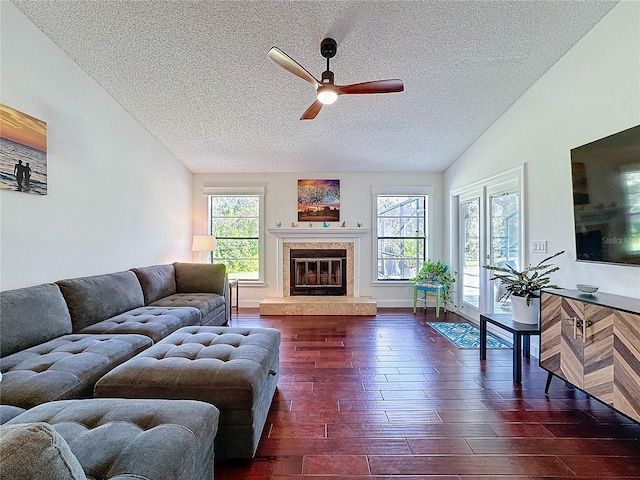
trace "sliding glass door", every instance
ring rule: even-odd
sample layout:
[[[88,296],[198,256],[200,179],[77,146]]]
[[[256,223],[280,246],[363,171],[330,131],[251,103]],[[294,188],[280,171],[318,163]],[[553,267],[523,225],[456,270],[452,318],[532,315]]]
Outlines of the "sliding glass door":
[[[520,206],[518,189],[513,186],[500,191],[489,193],[489,239],[487,264],[504,266],[508,265],[516,269],[520,267]],[[499,282],[493,281],[489,290],[492,297],[487,301],[492,305],[487,311],[498,313],[506,313],[511,311],[509,300],[499,300],[504,291]]]
[[[461,250],[460,260],[461,284],[461,297],[463,302],[475,309],[480,309],[480,280],[481,274],[480,211],[480,197],[475,196],[460,201],[460,224]]]
[[[504,313],[510,311],[510,301],[499,300],[503,292],[498,282],[490,281],[491,272],[481,267],[488,264],[495,265],[509,265],[518,269],[522,263],[523,246],[522,229],[522,200],[520,170],[496,177],[457,192],[458,213],[457,238],[459,285],[459,297],[463,313],[478,319],[480,313]]]

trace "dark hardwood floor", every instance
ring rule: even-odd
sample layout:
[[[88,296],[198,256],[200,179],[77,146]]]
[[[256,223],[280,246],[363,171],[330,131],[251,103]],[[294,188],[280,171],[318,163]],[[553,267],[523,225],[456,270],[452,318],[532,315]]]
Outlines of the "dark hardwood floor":
[[[281,330],[280,373],[278,387],[254,461],[217,460],[215,479],[335,480],[372,478],[382,480],[486,480],[491,479],[538,480],[573,479],[624,480],[640,478],[640,426],[554,377],[548,398],[544,393],[547,372],[538,367],[538,358],[524,359],[522,385],[512,383],[511,349],[488,349],[487,361],[479,361],[479,350],[459,350],[425,323],[436,319],[433,311],[414,313],[409,309],[379,310],[377,317],[302,316],[262,317],[254,309],[242,309],[231,318],[230,326],[268,326]],[[454,321],[462,319],[450,312],[436,320]]]

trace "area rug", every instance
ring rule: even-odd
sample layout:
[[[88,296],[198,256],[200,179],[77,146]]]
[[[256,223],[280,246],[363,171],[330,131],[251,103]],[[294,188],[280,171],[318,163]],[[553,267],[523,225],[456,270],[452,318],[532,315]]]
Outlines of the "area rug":
[[[428,324],[458,348],[461,349],[479,349],[480,343],[480,331],[478,327],[470,323],[464,322],[428,322]],[[487,332],[487,348],[512,348],[511,345],[492,335]]]

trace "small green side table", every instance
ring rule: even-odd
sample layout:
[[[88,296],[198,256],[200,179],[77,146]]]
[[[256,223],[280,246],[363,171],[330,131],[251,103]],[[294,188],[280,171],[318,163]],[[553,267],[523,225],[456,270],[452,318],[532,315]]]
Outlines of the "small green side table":
[[[443,302],[444,290],[444,286],[438,282],[423,282],[414,284],[414,293],[413,310],[416,314],[417,302],[424,302],[425,311],[427,306],[427,302],[430,301],[430,297],[432,297],[435,303],[436,313],[436,317],[439,317],[439,312],[440,306],[444,306]],[[421,296],[418,292],[422,292]]]

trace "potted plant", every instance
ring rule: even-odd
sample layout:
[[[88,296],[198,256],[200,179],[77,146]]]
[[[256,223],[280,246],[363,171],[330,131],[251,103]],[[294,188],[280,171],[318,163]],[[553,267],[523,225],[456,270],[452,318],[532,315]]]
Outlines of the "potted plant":
[[[483,268],[496,272],[490,280],[500,280],[505,290],[499,300],[511,298],[512,304],[512,316],[514,320],[523,323],[538,323],[540,304],[540,290],[544,288],[561,288],[551,282],[549,275],[560,268],[547,262],[565,252],[561,251],[544,259],[535,266],[529,265],[524,271],[518,271],[508,264],[497,266],[485,265]]]
[[[451,287],[455,280],[455,276],[457,272],[451,272],[446,264],[439,261],[434,262],[428,258],[422,265],[416,276],[409,280],[414,284],[429,282],[439,282],[443,287],[443,296],[442,294],[443,306],[446,308],[448,304],[452,303],[451,291]]]

